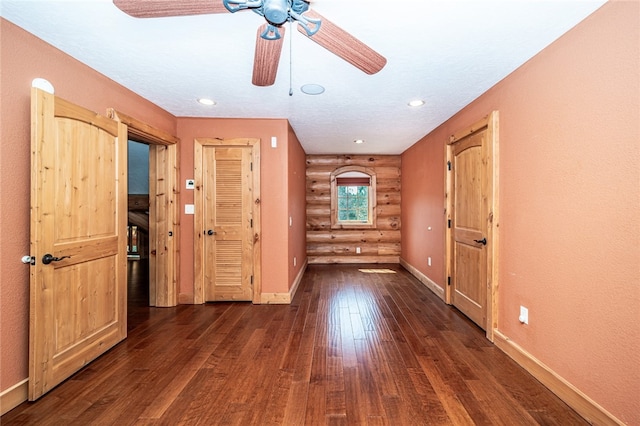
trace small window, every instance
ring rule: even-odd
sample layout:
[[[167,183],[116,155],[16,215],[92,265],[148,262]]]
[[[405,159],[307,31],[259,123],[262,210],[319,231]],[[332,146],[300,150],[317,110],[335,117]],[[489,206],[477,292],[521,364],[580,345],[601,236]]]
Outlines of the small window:
[[[375,227],[375,175],[370,169],[353,166],[347,166],[334,171],[331,176],[331,216],[332,228],[367,227],[365,228]]]

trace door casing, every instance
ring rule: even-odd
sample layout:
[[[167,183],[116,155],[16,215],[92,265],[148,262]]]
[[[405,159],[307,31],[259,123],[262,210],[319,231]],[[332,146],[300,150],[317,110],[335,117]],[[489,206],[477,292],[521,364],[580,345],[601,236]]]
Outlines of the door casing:
[[[486,198],[488,215],[484,220],[487,243],[486,270],[486,288],[487,294],[485,331],[487,339],[494,341],[494,332],[498,326],[498,312],[497,308],[498,294],[498,241],[499,211],[498,207],[499,195],[498,151],[499,131],[499,111],[494,111],[475,123],[458,131],[451,135],[446,145],[446,161],[449,165],[453,160],[453,149],[452,145],[464,138],[479,131],[486,129],[487,133],[487,146],[482,160],[486,165],[486,181],[482,182],[483,194]],[[453,268],[454,257],[452,239],[452,231],[449,225],[452,219],[453,200],[451,195],[453,191],[453,176],[445,165],[445,198],[446,202],[445,245],[445,283],[449,283]],[[452,299],[451,285],[446,285],[445,294],[445,302],[451,305]]]
[[[143,122],[113,109],[107,111],[108,116],[127,125],[128,133],[128,139],[149,145],[149,259],[149,305],[157,307],[171,307],[178,305],[179,257],[179,236],[180,226],[179,197],[180,193],[178,181],[178,138]]]

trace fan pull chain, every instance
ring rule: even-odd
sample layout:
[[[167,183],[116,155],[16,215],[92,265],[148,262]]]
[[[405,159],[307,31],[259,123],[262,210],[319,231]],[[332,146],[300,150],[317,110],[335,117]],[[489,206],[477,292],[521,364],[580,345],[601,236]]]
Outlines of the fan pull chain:
[[[290,83],[289,92],[289,96],[293,96],[292,81],[292,41],[293,37],[292,26],[292,22],[293,21],[289,20],[289,31],[290,51],[290,70],[289,77]]]

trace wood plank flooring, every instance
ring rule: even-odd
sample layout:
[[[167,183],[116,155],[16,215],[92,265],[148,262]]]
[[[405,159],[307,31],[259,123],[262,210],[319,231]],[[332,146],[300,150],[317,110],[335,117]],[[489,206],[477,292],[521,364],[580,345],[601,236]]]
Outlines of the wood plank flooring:
[[[253,305],[246,303],[221,303],[171,308],[148,308],[138,306],[147,302],[139,287],[129,298],[129,338],[33,404],[24,403],[1,418],[2,425],[305,425],[586,425],[585,421],[486,339],[483,332],[451,306],[447,306],[399,265],[310,265],[291,305]],[[362,268],[389,268],[396,273],[360,273]]]

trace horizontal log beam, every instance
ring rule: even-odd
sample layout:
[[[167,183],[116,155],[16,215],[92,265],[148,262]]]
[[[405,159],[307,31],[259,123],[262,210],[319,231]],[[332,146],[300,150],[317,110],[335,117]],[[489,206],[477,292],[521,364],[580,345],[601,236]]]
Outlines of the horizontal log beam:
[[[330,255],[353,256],[382,255],[400,255],[401,248],[400,243],[383,243],[381,244],[370,244],[366,245],[348,244],[333,244],[329,245],[323,244],[307,244],[307,256],[325,256]],[[356,248],[360,246],[361,253],[356,253]]]
[[[331,229],[331,221],[330,216],[326,214],[316,215],[310,214],[308,209],[307,214],[307,230],[319,230]],[[382,216],[378,215],[377,220],[377,230],[395,230],[400,229],[400,216]]]
[[[367,167],[390,166],[401,167],[401,157],[398,155],[319,155],[308,155],[306,158],[306,162],[307,166],[332,166],[339,167],[347,165],[354,165]]]
[[[307,231],[307,243],[329,243],[333,244],[338,243],[371,243],[394,242],[400,242],[400,230],[394,230],[385,231],[377,230],[332,230],[330,231]]]
[[[391,263],[399,263],[399,256],[328,256],[308,256],[308,264],[368,264]]]
[[[324,180],[325,176],[329,176],[336,168],[341,167],[336,165],[337,166],[308,166],[306,173],[307,179],[314,180]],[[373,167],[376,173],[377,179],[396,179],[400,177],[400,167],[388,166],[383,167]]]

